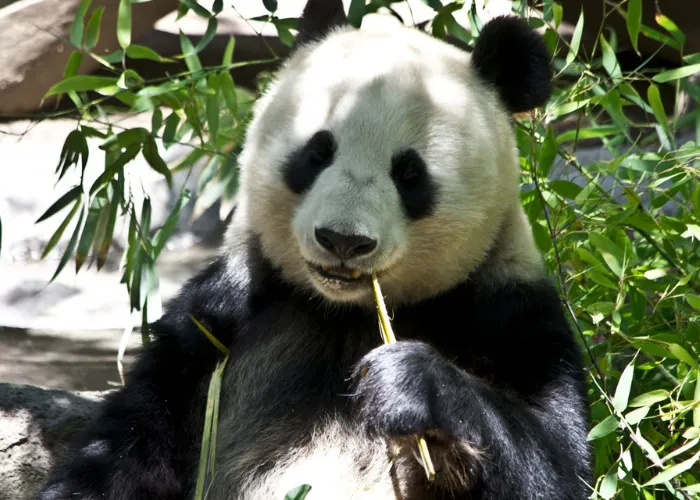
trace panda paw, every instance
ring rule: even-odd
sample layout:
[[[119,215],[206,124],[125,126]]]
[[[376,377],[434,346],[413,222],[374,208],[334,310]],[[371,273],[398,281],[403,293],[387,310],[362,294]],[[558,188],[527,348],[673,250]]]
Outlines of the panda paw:
[[[401,341],[377,347],[364,356],[356,366],[352,374],[356,407],[360,420],[370,435],[401,439],[415,435],[426,435],[445,439],[456,437],[455,419],[450,413],[451,401],[460,391],[465,381],[460,371],[428,344],[415,341]]]

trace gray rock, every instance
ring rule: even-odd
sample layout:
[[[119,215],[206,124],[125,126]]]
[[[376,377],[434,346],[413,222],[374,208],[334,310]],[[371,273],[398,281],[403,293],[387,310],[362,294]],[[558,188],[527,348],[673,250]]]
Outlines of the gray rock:
[[[66,451],[70,443],[94,416],[99,402],[105,393],[96,392],[90,393],[69,392],[57,390],[49,390],[33,386],[0,383],[0,500],[30,500],[35,493],[58,455]]]

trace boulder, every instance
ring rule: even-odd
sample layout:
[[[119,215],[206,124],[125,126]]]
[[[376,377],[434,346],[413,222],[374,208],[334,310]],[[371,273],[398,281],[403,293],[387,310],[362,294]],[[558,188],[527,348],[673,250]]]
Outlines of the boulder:
[[[99,401],[103,398],[105,393],[101,392],[84,393],[45,389],[33,386],[0,383],[0,500],[28,500],[32,499],[58,455],[66,451],[72,440],[95,416]]]

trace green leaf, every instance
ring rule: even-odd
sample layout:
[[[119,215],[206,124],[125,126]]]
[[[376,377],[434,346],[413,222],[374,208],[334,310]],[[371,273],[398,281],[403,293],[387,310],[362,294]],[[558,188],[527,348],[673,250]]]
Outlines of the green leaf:
[[[210,139],[213,145],[216,146],[218,137],[219,121],[219,79],[216,74],[210,74],[208,78],[208,85],[210,89],[214,90],[214,95],[208,95],[206,99],[206,107],[207,121],[209,129]]]
[[[105,7],[101,6],[94,11],[90,18],[86,29],[84,46],[87,51],[91,51],[95,46],[99,39],[101,22]]]
[[[582,7],[581,12],[573,33],[569,51],[566,57],[566,64],[567,66],[572,63],[575,59],[578,53],[583,32],[584,20],[584,12]]]
[[[172,144],[178,126],[180,122],[180,118],[176,112],[172,112],[166,120],[162,138],[163,144],[166,149]]]
[[[76,47],[82,47],[84,27],[84,19],[93,0],[81,0],[81,1],[75,14],[72,24],[69,38],[72,45]]]
[[[634,374],[634,359],[626,367],[620,377],[612,402],[613,406],[617,411],[622,412],[627,408],[630,393]]]
[[[680,30],[676,24],[669,18],[661,13],[658,13],[654,16],[657,23],[670,33],[673,38],[678,44],[679,49],[685,44],[686,38],[684,34]]]
[[[223,0],[214,0],[212,8],[214,14],[217,14],[222,11],[223,7]]]
[[[118,156],[106,166],[105,171],[94,181],[89,193],[92,196],[98,192],[111,181],[112,181],[115,175],[117,175],[126,164],[135,159],[141,149],[141,144],[133,144],[125,148],[124,152],[118,154]]]
[[[277,0],[263,0],[263,4],[266,9],[267,10],[272,13],[276,11],[278,7]]]
[[[587,437],[587,441],[592,441],[606,436],[615,431],[619,427],[619,422],[617,418],[613,415],[609,415],[609,416],[592,428]]]
[[[185,60],[187,67],[190,72],[198,72],[202,70],[202,67],[198,57],[195,49],[188,37],[180,29],[180,39],[182,54]]]
[[[131,0],[120,0],[117,18],[117,39],[119,44],[124,51],[131,43],[132,15],[131,4]]]
[[[216,17],[211,17],[208,22],[207,29],[195,48],[195,52],[198,53],[200,52],[209,44],[216,34],[218,22]]]
[[[42,253],[41,259],[44,259],[55,246],[57,244],[66,228],[70,222],[77,211],[81,204],[79,198],[75,203],[73,207],[66,218],[59,226],[47,243],[47,244]]]
[[[142,154],[150,166],[156,171],[165,176],[169,187],[172,187],[172,174],[164,161],[158,151],[157,145],[152,135],[150,135],[143,146]]]
[[[227,67],[231,65],[233,60],[233,55],[235,44],[235,39],[232,35],[228,41],[226,46],[222,60],[222,66]]]
[[[107,255],[113,239],[114,230],[119,209],[122,193],[121,182],[117,181],[109,207],[109,214],[102,239],[96,240],[96,244],[99,240],[99,248],[95,251],[97,256],[97,269],[100,270],[106,262]],[[120,179],[121,175],[117,177]]]
[[[690,355],[687,350],[680,345],[675,343],[668,344],[668,350],[672,353],[674,357],[684,362],[693,367],[699,366],[697,360]]]
[[[606,500],[613,498],[617,492],[617,467],[613,467],[604,477],[602,481],[600,486],[599,493],[600,497]]]
[[[199,4],[197,0],[179,0],[181,4],[185,4],[188,8],[193,10],[197,15],[204,18],[209,18],[213,15],[205,8]]]
[[[351,0],[348,11],[348,21],[353,27],[360,29],[362,22],[365,12],[365,0]]]
[[[307,484],[303,484],[293,489],[287,493],[284,500],[304,500],[308,494],[308,492],[313,488]]]
[[[92,205],[89,209],[87,219],[79,241],[75,257],[76,261],[76,273],[78,272],[86,260],[96,234],[98,220],[101,214],[101,208],[99,205],[98,198],[94,199]]]
[[[73,201],[77,199],[81,196],[82,190],[81,186],[76,186],[70,190],[63,195],[57,200],[37,219],[35,223],[38,223],[49,218],[58,212],[69,204]]]
[[[620,131],[619,127],[612,125],[607,125],[603,126],[593,127],[588,128],[568,130],[556,137],[557,144],[560,144],[575,140],[582,140],[603,137],[619,133]]]
[[[125,69],[120,76],[117,82],[117,86],[125,90],[129,90],[137,88],[143,85],[144,81],[142,77],[135,71],[131,69]]]
[[[232,117],[236,119],[238,115],[236,92],[233,80],[229,72],[225,71],[220,74],[219,81],[219,85],[226,104]]]
[[[188,204],[191,198],[191,193],[187,190],[185,190],[176,202],[174,207],[163,226],[155,233],[152,243],[154,255],[154,259],[158,257],[178,223],[182,208]]]
[[[74,91],[89,91],[107,87],[116,84],[117,80],[115,77],[96,76],[88,75],[76,75],[63,80],[51,87],[44,97]]]
[[[545,137],[543,141],[539,163],[540,175],[545,176],[546,177],[549,173],[556,157],[557,153],[557,144],[551,127],[548,127]]]
[[[663,72],[660,73],[652,77],[652,80],[658,83],[663,83],[680,79],[693,75],[700,72],[700,63],[690,65]]]
[[[80,215],[72,236],[60,260],[56,270],[49,282],[53,282],[63,269],[67,263],[70,258],[73,254],[79,236],[82,230],[83,226],[83,220],[85,216],[85,212],[81,211]]]
[[[627,29],[633,47],[636,52],[639,53],[638,46],[638,37],[642,20],[642,9],[641,0],[629,0],[627,17],[626,21]]]
[[[650,406],[666,399],[669,397],[669,392],[663,389],[656,390],[650,391],[634,398],[629,402],[629,407],[639,407]]]
[[[162,112],[160,108],[155,108],[152,115],[151,124],[151,134],[156,135],[161,127],[162,125]]]
[[[642,486],[649,486],[663,483],[670,480],[694,466],[700,457],[700,451],[690,458],[663,471]]]
[[[173,59],[165,58],[160,55],[154,50],[146,46],[141,45],[137,44],[131,44],[125,51],[127,56],[132,59],[142,59],[151,60],[157,62],[173,62]]]
[[[77,51],[73,51],[66,65],[63,75],[64,79],[76,75],[82,62],[83,57],[82,53]]]
[[[688,303],[693,309],[700,310],[700,296],[693,294],[689,293],[685,295],[685,298]]]
[[[572,182],[564,180],[556,180],[548,182],[549,188],[556,193],[565,198],[571,199],[575,199],[582,190],[582,188]]]
[[[652,108],[655,117],[659,123],[664,127],[667,123],[667,118],[661,99],[659,91],[657,86],[651,83],[647,92],[648,101]]]
[[[622,79],[621,69],[616,57],[614,49],[610,45],[602,34],[601,34],[600,38],[602,51],[603,55],[602,60],[603,67],[610,76],[614,83],[619,83]]]
[[[626,414],[625,418],[630,425],[635,425],[642,421],[648,414],[650,410],[650,406],[644,406],[631,411]]]

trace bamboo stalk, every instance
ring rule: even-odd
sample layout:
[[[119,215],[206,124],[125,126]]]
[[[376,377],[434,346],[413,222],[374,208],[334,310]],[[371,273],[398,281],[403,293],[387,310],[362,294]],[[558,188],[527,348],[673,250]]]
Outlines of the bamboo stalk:
[[[381,333],[384,343],[388,344],[396,342],[395,336],[391,327],[389,319],[379,283],[375,273],[372,276],[372,281],[374,296],[378,311],[380,328]],[[434,468],[425,439],[421,436],[417,436],[416,439],[426,473],[429,481],[433,481],[435,476],[435,472]]]

